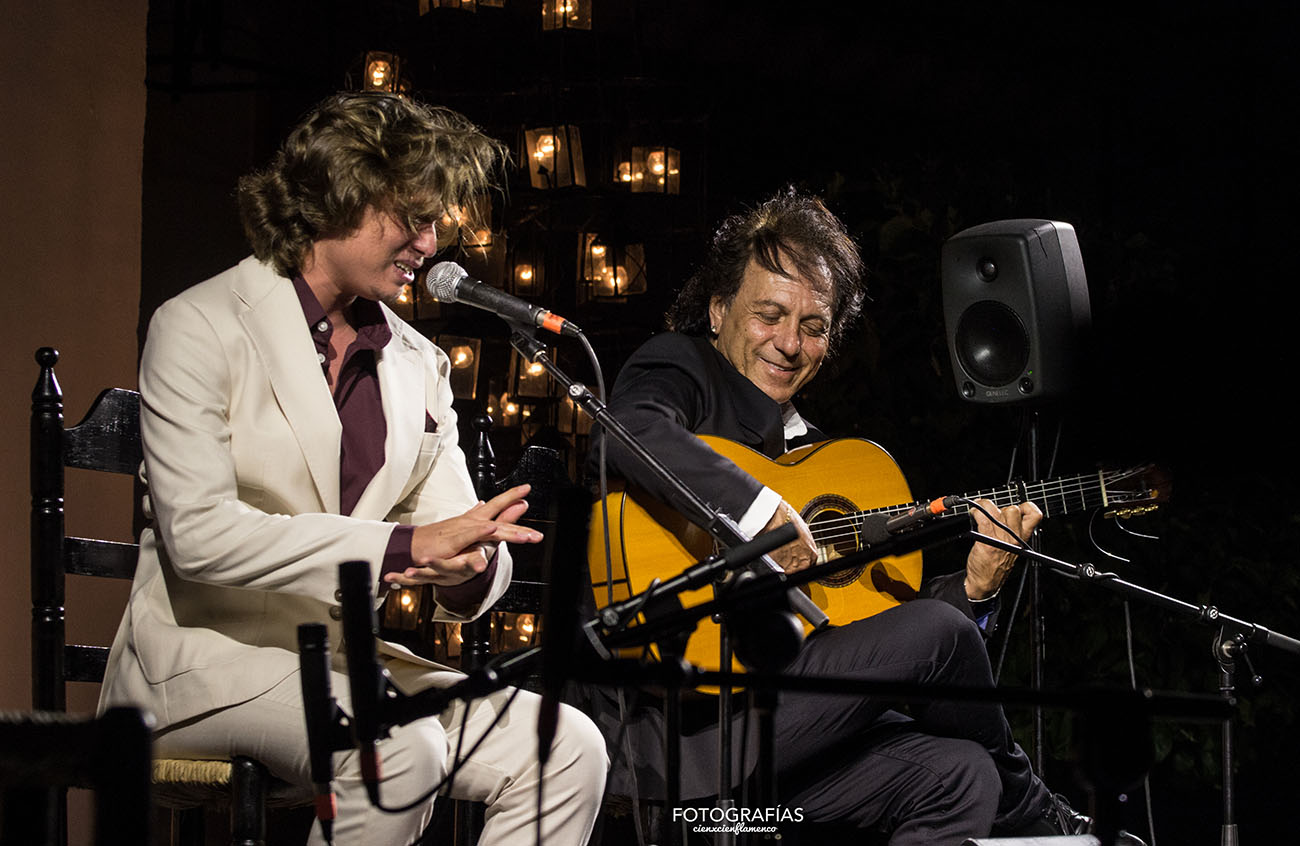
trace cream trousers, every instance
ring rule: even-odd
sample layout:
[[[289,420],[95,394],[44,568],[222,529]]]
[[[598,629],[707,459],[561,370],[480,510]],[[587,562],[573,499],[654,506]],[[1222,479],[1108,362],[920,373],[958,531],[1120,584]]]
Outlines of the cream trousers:
[[[379,743],[383,776],[379,798],[385,809],[408,804],[443,780],[455,755],[463,723],[462,757],[487,733],[477,751],[455,772],[451,797],[487,803],[480,845],[529,846],[538,841],[538,787],[542,787],[540,836],[545,846],[581,846],[589,840],[601,800],[608,763],[604,740],[587,715],[561,704],[557,734],[544,773],[538,767],[537,721],[542,698],[527,691],[507,689],[469,703],[458,700],[439,715],[419,719],[393,729],[390,736]],[[155,738],[155,754],[167,757],[216,758],[245,754],[262,762],[279,779],[310,790],[310,766],[299,675],[297,671],[258,698],[161,730]],[[405,846],[414,842],[432,817],[432,798],[403,813],[390,813],[372,805],[361,780],[359,754],[353,749],[334,753],[334,788],[339,806],[332,839],[337,846]],[[450,675],[390,657],[385,664],[400,689],[410,692],[447,682]],[[332,693],[349,714],[348,679],[344,673],[332,672]],[[313,823],[309,846],[325,843],[319,827]]]

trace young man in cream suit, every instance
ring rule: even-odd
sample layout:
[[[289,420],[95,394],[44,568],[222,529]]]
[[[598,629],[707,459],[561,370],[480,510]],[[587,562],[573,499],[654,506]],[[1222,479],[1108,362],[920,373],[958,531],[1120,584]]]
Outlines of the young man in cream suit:
[[[240,180],[240,208],[255,256],[163,303],[151,321],[140,372],[148,516],[131,597],[110,657],[100,705],[142,705],[156,717],[156,752],[169,757],[224,758],[241,753],[254,757],[287,783],[311,785],[295,635],[301,622],[324,622],[339,645],[338,563],[369,560],[381,599],[387,587],[433,584],[438,620],[470,620],[491,606],[510,582],[508,543],[537,542],[539,533],[515,523],[526,509],[526,485],[478,503],[459,448],[446,355],[385,307],[438,248],[433,222],[483,189],[502,158],[500,147],[459,116],[392,96],[351,94],[326,99],[293,131],[268,169]],[[565,707],[544,776],[537,771],[537,696],[508,690],[399,726],[381,744],[384,806],[410,804],[444,778],[464,728],[464,750],[487,738],[454,778],[454,796],[488,802],[481,843],[581,844],[590,837],[608,766],[603,741],[585,715]],[[361,781],[359,755],[336,752],[337,843],[406,845],[417,839],[431,815],[432,798],[399,815],[372,807]],[[379,655],[397,685],[407,692],[456,682],[459,674],[381,641]],[[346,668],[336,653],[332,689],[348,712]],[[538,823],[538,779],[545,785]]]

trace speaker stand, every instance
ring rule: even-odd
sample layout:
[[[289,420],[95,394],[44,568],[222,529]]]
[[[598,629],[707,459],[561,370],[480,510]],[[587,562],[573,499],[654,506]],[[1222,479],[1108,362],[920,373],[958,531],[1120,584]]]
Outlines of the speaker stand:
[[[1041,691],[1044,687],[1045,647],[1045,618],[1043,613],[1039,562],[1031,561],[1029,565],[1030,603],[1030,646],[1031,652],[1030,685],[1032,691]],[[1045,772],[1046,754],[1046,739],[1043,707],[1037,705],[1032,708],[1032,759],[1035,771],[1042,778]],[[1029,482],[1041,482],[1041,471],[1039,458],[1040,446],[1040,416],[1038,410],[1030,410],[1027,434],[1028,445],[1027,454]],[[1030,547],[1040,552],[1038,535],[1036,531],[1029,541]]]

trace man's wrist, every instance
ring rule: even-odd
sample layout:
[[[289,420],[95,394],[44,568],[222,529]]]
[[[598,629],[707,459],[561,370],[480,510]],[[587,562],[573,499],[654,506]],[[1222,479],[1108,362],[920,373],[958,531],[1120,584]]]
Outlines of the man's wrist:
[[[996,599],[1000,591],[1000,586],[996,587],[982,596],[977,597],[973,595],[969,578],[964,581],[964,588],[967,598],[972,603],[987,603]]]

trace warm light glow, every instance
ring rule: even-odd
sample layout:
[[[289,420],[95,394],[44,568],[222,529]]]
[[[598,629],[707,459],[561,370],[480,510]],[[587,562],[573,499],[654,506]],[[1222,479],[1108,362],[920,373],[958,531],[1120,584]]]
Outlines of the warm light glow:
[[[530,634],[534,631],[534,624],[532,615],[529,614],[519,615],[519,627],[521,631]]]
[[[606,248],[603,244],[593,243],[591,247],[591,254],[593,258],[602,258],[606,252]]]
[[[386,89],[392,72],[390,63],[383,61],[376,61],[371,63],[368,69],[369,80],[371,89]]]
[[[523,155],[533,160],[530,169],[530,183],[534,188],[545,189],[586,184],[580,133],[578,127],[566,125],[552,125],[525,130]]]
[[[616,174],[617,181],[624,182],[632,182],[631,163],[626,161],[618,163]]]
[[[411,302],[411,290],[410,285],[403,285],[402,289],[397,298],[397,302],[401,304],[407,304]]]
[[[647,165],[650,171],[656,175],[661,175],[666,171],[665,160],[665,153],[661,150],[656,150],[649,153],[647,157]]]
[[[401,593],[400,603],[404,609],[410,609],[414,603],[414,599],[412,595],[409,591],[403,590]]]
[[[545,134],[538,137],[536,149],[533,156],[540,161],[546,158],[553,157],[559,148],[559,144],[554,135]]]
[[[464,345],[453,346],[448,356],[451,358],[453,367],[458,368],[462,368],[473,364],[474,357],[474,353],[471,347]]]
[[[519,412],[519,407],[516,403],[512,402],[507,402],[505,405],[505,414],[513,416]]]
[[[539,362],[531,362],[528,366],[527,371],[530,376],[539,376],[544,373],[545,367]]]

